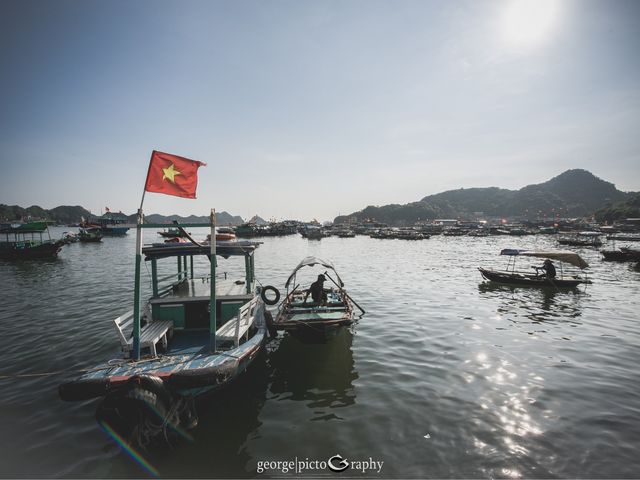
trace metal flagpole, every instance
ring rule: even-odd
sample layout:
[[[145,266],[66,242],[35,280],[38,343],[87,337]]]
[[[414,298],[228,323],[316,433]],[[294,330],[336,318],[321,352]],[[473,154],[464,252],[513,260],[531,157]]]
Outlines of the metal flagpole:
[[[143,213],[142,208],[139,208],[137,217],[136,236],[135,274],[134,291],[133,327],[133,360],[138,361],[140,358],[140,278],[142,247],[142,233]]]
[[[211,232],[210,235],[210,320],[209,328],[210,336],[210,352],[216,352],[216,282],[215,278],[216,266],[216,237],[215,228],[216,222],[215,213],[215,209],[212,209],[210,215]]]

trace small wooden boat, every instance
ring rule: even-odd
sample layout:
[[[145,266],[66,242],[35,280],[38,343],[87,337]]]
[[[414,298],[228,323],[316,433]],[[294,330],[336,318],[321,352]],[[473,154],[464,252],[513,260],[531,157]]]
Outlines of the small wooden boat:
[[[632,249],[628,247],[622,247],[617,250],[611,250],[609,251],[603,250],[600,252],[603,256],[603,260],[609,261],[626,262],[636,262],[640,261],[640,250]]]
[[[62,235],[61,241],[65,244],[69,244],[78,242],[80,239],[78,235],[79,234],[68,232],[63,232],[63,237]]]
[[[576,253],[568,251],[535,251],[511,249],[504,249],[499,254],[509,256],[508,267],[504,270],[498,270],[488,269],[480,267],[479,270],[483,278],[492,282],[503,284],[518,286],[547,287],[558,289],[563,288],[574,288],[583,283],[590,283],[585,276],[577,275],[565,274],[562,267],[563,262],[577,267],[582,270],[588,267],[588,264]],[[541,258],[558,261],[561,264],[560,275],[556,277],[550,277],[543,273],[539,273],[540,267],[532,267],[537,273],[524,272],[515,270],[516,257],[520,256]]]
[[[341,229],[336,231],[336,235],[340,238],[353,238],[357,235],[356,234],[353,230],[349,229]]]
[[[400,229],[394,231],[392,238],[396,239],[405,240],[421,240],[430,238],[430,236],[422,233],[414,229],[410,228],[406,228]]]
[[[169,228],[158,232],[159,235],[166,238],[182,237],[186,237],[189,233],[183,230],[184,229],[174,228]]]
[[[610,234],[612,235],[607,235],[607,240],[629,241],[633,242],[640,241],[640,235],[626,234]]]
[[[597,232],[581,232],[574,236],[568,236],[562,237],[557,240],[560,245],[574,246],[589,247],[598,247],[602,246],[601,233]]]
[[[87,243],[96,243],[102,241],[102,229],[98,226],[86,226],[80,228],[78,236],[80,242]]]
[[[222,244],[203,245],[195,243],[156,243],[142,247],[139,236],[140,253],[136,255],[135,291],[133,309],[112,321],[124,354],[121,358],[96,366],[74,380],[60,385],[59,394],[64,401],[79,401],[102,397],[95,416],[103,428],[115,431],[130,444],[143,445],[195,426],[197,419],[193,399],[228,385],[252,363],[263,347],[267,330],[265,309],[256,286],[254,262],[255,242],[226,242]],[[243,279],[217,279],[216,274],[216,257],[242,258],[245,270]],[[140,306],[141,258],[151,263],[152,295],[144,306]],[[158,274],[158,262],[170,258],[170,264],[177,265],[177,273],[161,278]],[[209,266],[209,274],[195,279],[194,257],[203,258]],[[159,228],[157,224],[139,224],[138,228]],[[190,228],[207,224],[189,224]],[[214,217],[212,213],[211,224],[213,231]]]
[[[217,242],[234,241],[238,240],[234,232],[233,228],[227,227],[218,227],[216,231],[215,237]],[[210,241],[211,236],[209,233],[206,238],[206,242]]]
[[[61,240],[56,241],[51,239],[48,229],[48,223],[43,221],[41,222],[35,222],[15,224],[8,224],[0,226],[0,232],[4,237],[0,242],[0,258],[7,259],[22,259],[55,258],[65,242]],[[46,232],[46,238],[42,235]]]
[[[312,240],[319,240],[327,236],[321,227],[311,227],[307,226],[306,228],[301,231],[301,235],[305,238]]]
[[[278,310],[274,325],[276,329],[286,331],[304,339],[326,339],[334,335],[337,328],[343,326],[350,325],[354,319],[354,305],[364,313],[363,309],[353,301],[344,288],[344,284],[331,262],[310,256],[303,259],[295,268],[285,283],[286,295]],[[334,286],[327,288],[323,288],[323,299],[319,302],[314,302],[311,298],[311,288],[301,288],[297,281],[297,275],[299,270],[305,267],[312,267],[317,265],[332,271],[335,276],[336,280],[326,271],[318,277],[331,280]]]

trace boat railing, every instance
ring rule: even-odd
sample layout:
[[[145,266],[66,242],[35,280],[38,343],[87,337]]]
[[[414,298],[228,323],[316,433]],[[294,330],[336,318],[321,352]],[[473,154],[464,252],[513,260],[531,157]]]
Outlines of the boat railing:
[[[126,345],[128,341],[124,331],[123,332],[123,327],[127,325],[133,321],[133,316],[134,312],[133,309],[120,316],[113,320],[113,322],[122,345]]]
[[[240,340],[248,331],[254,323],[256,319],[256,308],[258,304],[258,298],[256,297],[239,308],[237,315],[235,317],[235,321],[231,320],[224,325],[216,332],[216,336],[222,338],[232,338],[236,348],[239,346]]]

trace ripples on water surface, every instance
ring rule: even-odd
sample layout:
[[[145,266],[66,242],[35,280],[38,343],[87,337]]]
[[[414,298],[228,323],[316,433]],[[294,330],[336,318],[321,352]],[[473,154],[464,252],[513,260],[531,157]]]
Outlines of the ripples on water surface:
[[[602,263],[596,250],[580,250],[590,264],[594,284],[579,293],[486,287],[475,267],[480,265],[504,267],[505,260],[497,255],[502,247],[553,247],[552,237],[433,238],[421,241],[328,238],[311,242],[298,237],[267,239],[255,255],[258,280],[282,288],[286,277],[301,258],[311,254],[333,261],[355,300],[368,311],[358,324],[324,345],[304,345],[285,335],[269,343],[267,351],[233,387],[199,404],[200,425],[194,432],[194,444],[183,443],[171,451],[147,454],[151,463],[166,477],[257,476],[256,463],[261,460],[326,459],[338,453],[350,460],[372,458],[385,461],[381,475],[394,477],[637,477],[640,470],[637,448],[640,443],[640,337],[638,333],[640,273],[626,264]],[[123,238],[105,238],[103,243],[66,245],[57,261],[0,262],[3,295],[0,319],[2,372],[12,374],[85,368],[118,355],[119,345],[111,320],[131,307],[134,235]],[[0,380],[2,476],[145,477],[146,473],[101,432],[93,418],[96,402],[64,403],[57,397],[57,385],[69,375],[17,380]],[[221,259],[219,270],[235,271],[231,264]]]

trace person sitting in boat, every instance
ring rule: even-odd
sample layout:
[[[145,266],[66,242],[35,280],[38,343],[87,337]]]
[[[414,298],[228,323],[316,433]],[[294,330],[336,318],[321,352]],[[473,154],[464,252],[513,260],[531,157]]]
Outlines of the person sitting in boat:
[[[550,259],[546,259],[543,263],[542,270],[544,270],[547,277],[550,278],[555,278],[556,276],[556,271],[555,267],[553,263]]]
[[[313,282],[307,291],[303,303],[306,303],[309,294],[311,294],[313,302],[319,304],[326,302],[326,296],[324,293],[324,289],[323,284],[326,280],[324,275],[320,274],[315,282]]]

